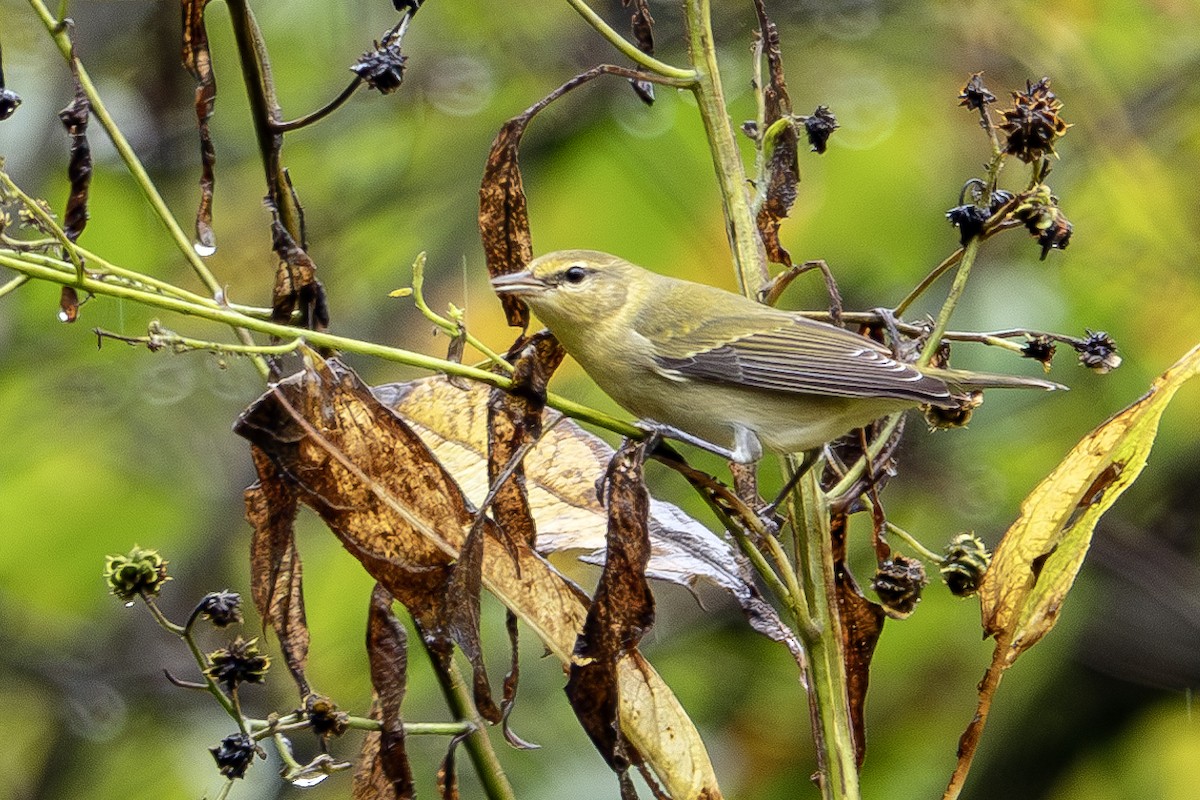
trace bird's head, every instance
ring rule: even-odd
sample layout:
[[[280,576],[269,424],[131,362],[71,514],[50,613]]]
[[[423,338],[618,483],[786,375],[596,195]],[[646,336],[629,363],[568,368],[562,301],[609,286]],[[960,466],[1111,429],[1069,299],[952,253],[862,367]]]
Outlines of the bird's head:
[[[578,325],[604,320],[618,313],[625,305],[629,292],[645,274],[643,270],[618,257],[597,251],[583,250],[564,250],[546,254],[533,260],[525,271],[494,277],[491,282],[497,293],[518,296],[525,300],[542,321],[555,330],[566,325]]]

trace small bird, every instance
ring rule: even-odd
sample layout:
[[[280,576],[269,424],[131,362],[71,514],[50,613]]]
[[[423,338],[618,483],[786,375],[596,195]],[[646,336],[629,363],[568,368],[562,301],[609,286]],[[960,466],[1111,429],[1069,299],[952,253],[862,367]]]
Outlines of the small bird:
[[[527,270],[492,278],[494,291],[521,297],[590,376],[617,403],[642,420],[675,429],[740,463],[758,462],[764,449],[785,454],[809,451],[885,415],[921,405],[956,407],[955,394],[991,387],[1066,388],[1042,379],[915,366],[897,360],[886,347],[857,333],[767,306],[718,288],[657,274],[616,256],[591,250],[562,250],[534,258]]]

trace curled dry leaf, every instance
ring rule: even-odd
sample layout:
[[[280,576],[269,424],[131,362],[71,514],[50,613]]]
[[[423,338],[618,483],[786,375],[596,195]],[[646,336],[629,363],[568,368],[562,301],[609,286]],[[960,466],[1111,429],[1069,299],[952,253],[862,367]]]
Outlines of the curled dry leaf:
[[[302,564],[294,539],[294,522],[298,512],[298,498],[263,451],[252,447],[252,454],[259,480],[245,491],[246,515],[253,528],[250,551],[251,594],[264,626],[270,624],[279,640],[285,661],[303,699],[311,693],[305,674],[310,638],[306,621],[302,584]]]
[[[487,466],[489,491],[492,496],[490,511],[506,541],[519,542],[530,549],[536,547],[536,528],[528,501],[525,477],[524,458],[528,451],[542,436],[547,382],[565,356],[565,351],[549,331],[543,331],[528,339],[520,338],[507,355],[514,368],[512,392],[492,388],[487,400]],[[524,749],[535,747],[512,732],[508,722],[519,684],[518,629],[516,616],[509,610],[506,619],[506,628],[509,636],[511,657],[509,671],[505,676],[501,706],[504,734],[511,745]]]
[[[357,768],[353,800],[407,800],[413,797],[413,779],[405,747],[404,729],[400,714],[400,708],[406,691],[407,637],[404,627],[392,610],[393,597],[383,585],[377,584],[371,596],[366,641],[375,700],[373,714],[381,723],[381,730],[365,740]]]
[[[481,181],[478,223],[489,276],[494,277],[521,271],[532,259],[532,245],[526,198],[518,158],[519,143],[530,121],[549,104],[581,85],[603,74],[620,75],[639,82],[641,74],[610,65],[598,65],[572,78],[518,115],[504,123],[492,144]],[[524,329],[529,325],[529,307],[520,298],[507,294],[500,297],[509,325]]]
[[[528,112],[506,122],[497,134],[486,162],[480,189],[479,227],[489,275],[493,277],[520,271],[532,260],[532,244],[526,199],[518,159],[519,142],[532,115]],[[529,323],[529,309],[523,300],[512,295],[503,295],[501,300],[509,325],[525,329]]]
[[[866,752],[865,704],[869,681],[869,670],[874,651],[881,635],[886,616],[883,607],[867,599],[846,565],[845,531],[847,519],[845,513],[834,513],[831,518],[836,596],[842,637],[843,658],[847,680],[848,705],[855,739],[856,761],[861,768]]]
[[[545,420],[546,433],[524,459],[525,486],[537,533],[537,549],[541,554],[583,550],[580,559],[588,563],[603,564],[608,515],[593,490],[614,453],[607,443],[551,410]],[[797,660],[803,658],[800,644],[761,595],[746,565],[730,545],[673,504],[650,498],[650,541],[652,546],[646,576],[695,589],[698,582],[706,580],[732,595],[756,630],[786,645]],[[404,418],[435,453],[474,503],[482,503],[489,485],[486,467],[487,420],[485,416],[487,389],[477,386],[461,392],[441,377],[374,387],[375,395]]]
[[[779,228],[788,215],[796,199],[799,180],[798,151],[798,132],[791,118],[791,104],[784,75],[779,35],[776,25],[768,18],[762,0],[755,0],[763,49],[768,64],[768,82],[763,88],[764,116],[764,139],[760,146],[771,149],[767,162],[767,184],[756,222],[769,260],[791,267],[791,256],[779,241]]]
[[[58,115],[71,140],[69,152],[68,173],[70,191],[63,219],[62,230],[68,240],[75,242],[83,232],[88,220],[88,198],[93,168],[91,151],[87,131],[91,109],[90,101],[83,88],[79,73],[79,64],[74,52],[74,43],[72,40],[70,65],[75,89],[73,100]]]
[[[1006,669],[1053,628],[1085,556],[1099,519],[1144,469],[1164,410],[1180,386],[1200,373],[1200,346],[1194,347],[1154,382],[1147,394],[1085,436],[1052,472],[1022,502],[1020,515],[1001,540],[979,591],[985,635],[996,637],[996,647],[991,665],[980,684],[978,712],[960,739],[958,765],[944,796],[951,799],[959,796],[986,721],[991,701]]]
[[[215,148],[209,125],[214,109],[217,89],[204,17],[208,0],[181,0],[183,16],[182,39],[182,64],[197,82],[194,102],[200,141],[201,158],[200,199],[195,222],[197,241],[202,247],[210,250],[216,246],[215,235],[212,226],[212,210],[215,181]]]
[[[259,447],[302,502],[312,507],[371,575],[405,605],[428,631],[439,618],[433,613],[444,594],[445,567],[456,559],[474,518],[460,489],[440,462],[401,419],[378,402],[354,373],[336,361],[315,361],[307,369],[278,383],[240,417],[234,429]],[[720,798],[713,769],[695,727],[655,670],[637,651],[630,652],[617,664],[622,731],[675,798]],[[517,541],[514,555],[491,523],[483,539],[482,584],[532,629],[554,655],[567,665],[587,612],[587,598],[534,551]]]
[[[645,442],[627,442],[612,459],[605,480],[605,504],[608,509],[607,559],[583,628],[575,644],[566,689],[567,696],[586,733],[618,777],[623,800],[637,797],[627,771],[631,765],[643,763],[640,755],[621,732],[617,665],[626,654],[635,649],[654,621],[654,599],[645,576],[650,554],[649,527],[649,497],[643,478]]]
[[[300,325],[306,329],[322,331],[328,327],[330,320],[324,287],[316,276],[316,265],[308,254],[299,246],[276,216],[272,223],[273,248],[280,259],[277,269],[272,301],[272,321],[282,324],[291,324],[293,312],[299,309],[301,316]]]

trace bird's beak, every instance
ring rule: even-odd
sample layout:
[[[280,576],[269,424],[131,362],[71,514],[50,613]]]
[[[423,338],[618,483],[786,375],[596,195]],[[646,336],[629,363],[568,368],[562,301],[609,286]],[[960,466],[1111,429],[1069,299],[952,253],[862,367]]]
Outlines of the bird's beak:
[[[536,277],[529,270],[497,276],[491,279],[491,285],[498,294],[507,294],[519,296],[525,296],[538,294],[545,290],[546,285],[541,279]]]

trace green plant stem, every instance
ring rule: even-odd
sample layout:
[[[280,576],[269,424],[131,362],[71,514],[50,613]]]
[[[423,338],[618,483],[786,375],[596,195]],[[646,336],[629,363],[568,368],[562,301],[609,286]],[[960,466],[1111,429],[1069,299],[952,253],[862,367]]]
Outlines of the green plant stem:
[[[685,0],[684,7],[686,32],[689,54],[695,74],[695,81],[691,87],[696,99],[715,166],[724,208],[728,237],[736,268],[736,276],[741,293],[753,298],[769,278],[765,254],[752,211],[747,186],[747,177],[724,100],[711,25],[710,0]]]
[[[70,259],[78,278],[82,278],[84,271],[84,266],[72,242],[54,218],[44,210],[38,202],[27,194],[5,173],[0,170],[0,183],[5,188],[5,193],[15,195],[32,215],[37,218],[42,227],[49,231],[56,241],[61,244]]]
[[[515,800],[516,796],[493,748],[486,727],[475,706],[471,692],[455,662],[450,662],[448,671],[436,670],[446,700],[453,714],[461,720],[470,723],[475,729],[463,741],[483,787],[488,800]],[[418,637],[424,646],[430,658],[436,665],[437,658],[425,643],[424,637]]]
[[[258,145],[271,200],[275,205],[280,221],[296,243],[303,248],[302,213],[290,188],[287,176],[279,156],[282,145],[282,134],[276,128],[282,121],[276,97],[268,53],[255,17],[246,0],[227,0],[244,82],[247,93]]]
[[[969,241],[965,247],[953,283],[922,352],[916,363],[918,367],[928,366],[937,352],[942,337],[948,326],[950,318],[962,294],[982,241],[977,235]]]
[[[471,379],[504,389],[511,388],[511,378],[471,366],[414,352],[322,332],[307,330],[247,316],[229,308],[189,302],[184,300],[119,284],[107,283],[87,276],[80,287],[93,295],[105,295],[130,300],[145,305],[289,340],[301,338],[311,345],[361,355]],[[552,393],[547,399],[550,406],[573,418],[605,428],[625,437],[640,439],[646,434],[635,426]],[[77,285],[69,264],[58,262],[57,268],[23,259],[26,254],[0,252],[0,265],[34,278],[61,284]]]
[[[12,292],[29,281],[29,277],[25,275],[18,275],[0,286],[0,298]]]
[[[821,790],[825,800],[851,800],[859,797],[856,751],[848,704],[847,683],[842,648],[841,625],[836,603],[836,587],[833,566],[828,504],[819,484],[817,470],[810,469],[800,480],[803,506],[797,520],[800,526],[803,549],[798,571],[808,599],[808,614],[812,629],[801,628],[798,632],[808,653],[808,680],[821,773]]]
[[[510,373],[514,372],[514,367],[476,337],[468,332],[465,327],[438,314],[429,307],[424,297],[424,269],[426,261],[426,252],[420,252],[412,267],[413,273],[412,290],[413,302],[421,313],[431,322],[452,337],[462,334],[469,344],[504,371]]]
[[[235,704],[220,688],[214,679],[204,672],[208,665],[207,660],[188,628],[171,622],[158,607],[153,597],[143,593],[142,597],[146,606],[157,623],[166,630],[182,639],[188,647],[204,679],[206,687],[230,717],[237,721],[242,732],[248,732],[246,720],[240,713]]]
[[[582,0],[567,0],[568,5],[575,9],[589,24],[618,50],[638,65],[656,74],[691,83],[697,76],[694,70],[681,69],[661,61],[648,54],[641,51],[611,27]]]
[[[192,242],[173,215],[124,135],[111,117],[84,67],[73,55],[73,47],[66,29],[49,12],[42,0],[29,0],[31,6],[41,20],[65,59],[69,62],[74,59],[80,84],[89,100],[92,114],[99,120],[131,175],[172,239],[197,276],[215,298],[221,294],[221,285],[192,246]],[[264,378],[269,375],[269,368],[263,359],[255,358],[255,366]],[[249,334],[237,329],[236,334],[243,344],[252,344]]]
[[[106,282],[110,276],[119,279],[122,283],[116,285],[127,285],[133,288],[153,289],[157,293],[200,305],[215,308],[227,308],[251,317],[269,319],[272,313],[270,308],[249,306],[221,301],[202,296],[144,274],[122,268],[75,244],[74,248],[88,266],[89,277]],[[62,262],[58,259],[38,253],[19,250],[20,258],[52,268],[57,268]]]

